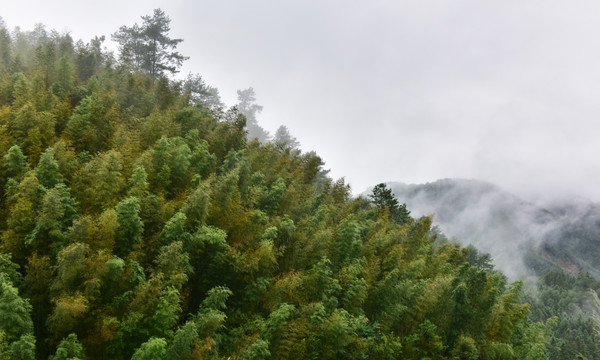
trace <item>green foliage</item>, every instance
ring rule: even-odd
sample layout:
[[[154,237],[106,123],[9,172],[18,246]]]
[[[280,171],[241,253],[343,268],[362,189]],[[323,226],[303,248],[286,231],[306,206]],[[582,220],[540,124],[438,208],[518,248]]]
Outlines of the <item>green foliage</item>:
[[[20,297],[18,291],[9,280],[5,278],[4,274],[0,274],[0,330],[5,334],[6,338],[9,342],[17,341],[23,335],[32,333],[33,329],[33,324],[30,316],[31,310],[31,306],[27,300]]]
[[[341,266],[346,264],[350,261],[360,256],[362,247],[361,230],[358,222],[351,218],[346,218],[340,222],[337,231],[337,236],[336,257],[338,265]]]
[[[269,345],[268,341],[262,340],[260,339],[250,345],[242,355],[240,359],[247,360],[265,360],[270,358],[271,354],[268,349]]]
[[[68,230],[77,216],[77,202],[71,197],[68,187],[61,183],[50,190],[43,196],[38,213],[35,226],[31,233],[26,236],[25,241],[26,245],[32,245],[37,249],[43,251],[48,249],[55,254],[65,245]]]
[[[453,348],[451,354],[453,360],[475,360],[479,359],[479,351],[475,342],[472,338],[461,336],[455,343]]]
[[[172,328],[176,325],[181,309],[179,305],[180,300],[179,296],[180,294],[178,290],[170,286],[165,292],[158,301],[155,312],[149,320],[150,326],[150,333],[157,336],[172,337]]]
[[[278,178],[272,185],[261,201],[261,209],[269,214],[273,214],[279,208],[279,204],[284,193],[286,189],[286,185],[284,179]]]
[[[72,333],[62,340],[58,346],[55,355],[48,358],[51,360],[83,360],[84,358],[83,347],[78,340],[76,334]]]
[[[217,310],[221,310],[227,308],[225,303],[232,294],[230,290],[224,287],[215,287],[208,292],[207,297],[203,300],[202,304],[202,308],[205,309]]]
[[[536,290],[539,292],[539,296],[533,297],[528,294],[528,300],[531,304],[531,311],[532,317],[535,321],[546,322],[546,328],[542,331],[538,331],[537,338],[545,337],[546,345],[546,351],[550,359],[577,358],[600,359],[600,335],[598,331],[599,326],[595,312],[598,307],[597,293],[600,289],[600,282],[587,274],[580,274],[576,276],[565,272],[556,270],[547,273],[541,278]]]
[[[216,162],[216,158],[215,155],[209,152],[209,145],[207,141],[199,138],[199,133],[198,129],[193,129],[186,133],[186,141],[192,152],[190,158],[190,166],[196,174],[206,177],[213,168]]]
[[[490,359],[599,358],[598,324],[578,315],[599,312],[599,284],[583,276],[574,279],[552,274],[542,280],[539,299],[531,299],[531,318],[519,283],[507,286],[504,277],[492,267],[489,256],[444,241],[431,228],[431,218],[413,219],[383,183],[376,186],[370,198],[354,197],[348,184],[328,178],[322,160],[314,153],[301,153],[298,142],[283,125],[270,143],[255,119],[260,110],[251,88],[239,92],[239,108],[225,109],[216,92],[197,76],[180,83],[162,76],[176,71],[183,59],[174,49],[181,40],[168,38],[169,18],[159,9],[143,19],[142,25],[123,27],[113,36],[120,44],[119,63],[103,49],[103,37],[85,43],[38,28],[34,32],[7,32],[0,23],[0,218],[0,357],[11,359],[234,359]]]
[[[147,174],[144,167],[140,165],[140,166],[135,167],[130,178],[129,177],[128,186],[129,184],[128,196],[140,198],[143,198],[149,195],[148,189],[149,185],[147,179]]]
[[[406,359],[443,359],[443,352],[445,347],[441,337],[438,334],[437,327],[427,319],[424,322],[420,324],[417,331],[407,337],[403,352]]]
[[[189,167],[190,169],[191,150],[183,139],[178,137],[172,138],[161,137],[155,144],[152,152],[153,162],[152,164],[155,172],[151,182],[155,191],[169,195],[173,192],[178,192],[188,184],[190,179]]]
[[[35,356],[36,342],[34,336],[31,334],[25,334],[20,337],[17,341],[13,342],[10,346],[10,351],[9,353],[13,356],[9,359],[30,360],[34,360]]]
[[[14,178],[18,180],[26,173],[29,167],[25,156],[18,145],[13,145],[8,151],[8,152],[3,158],[3,164],[4,170],[6,177],[10,178]]]
[[[74,91],[75,87],[75,76],[74,67],[68,54],[65,54],[59,61],[57,72],[57,81],[52,84],[52,92],[57,96],[63,99],[65,99]]]
[[[182,326],[178,328],[173,338],[173,340],[167,352],[167,359],[190,359],[194,345],[197,341],[199,337],[197,329],[197,325],[192,321],[188,321]]]
[[[139,200],[134,197],[129,197],[118,203],[115,209],[117,213],[118,228],[117,239],[117,255],[123,256],[128,254],[132,250],[134,246],[140,242],[144,226],[142,220],[139,215],[140,209]]]
[[[372,195],[369,196],[380,211],[388,211],[390,219],[397,223],[402,224],[406,223],[409,219],[410,213],[406,208],[406,204],[399,205],[398,201],[384,183],[380,183],[373,188]]]
[[[169,219],[165,225],[161,236],[163,244],[170,244],[176,241],[179,241],[185,244],[189,247],[192,240],[192,235],[186,231],[185,226],[187,220],[187,216],[183,212],[178,212]]]
[[[114,129],[111,125],[111,118],[114,114],[108,99],[101,99],[97,94],[93,94],[82,99],[73,111],[73,115],[66,124],[66,131],[73,145],[77,151],[86,151],[93,153],[102,150],[106,150]]]
[[[53,286],[53,289],[59,292],[68,292],[72,293],[76,291],[79,286],[84,280],[84,276],[87,266],[87,258],[89,254],[89,246],[81,243],[73,243],[60,251],[57,256],[57,272]]]
[[[131,27],[122,26],[119,31],[113,34],[113,39],[119,43],[121,60],[125,65],[130,66],[139,71],[143,71],[154,77],[158,76],[166,72],[171,73],[176,73],[178,68],[186,58],[174,50],[179,43],[183,41],[182,39],[172,39],[168,37],[170,20],[163,10],[155,9],[152,16],[142,16],[143,22],[141,26],[135,24]]]
[[[38,164],[35,170],[38,179],[42,185],[48,189],[50,189],[62,181],[62,176],[60,173],[59,166],[58,162],[54,159],[54,150],[51,148],[47,148],[40,157]]]
[[[10,282],[14,286],[18,286],[22,284],[23,280],[22,276],[19,272],[19,266],[11,261],[11,255],[9,254],[0,253],[0,276],[4,277],[5,281]]]
[[[51,113],[43,111],[38,111],[32,104],[28,102],[19,109],[15,111],[9,123],[9,132],[16,141],[32,163],[35,164],[44,149],[51,145],[53,139],[55,134],[55,121],[54,117]]]
[[[141,345],[141,347],[137,349],[133,355],[132,360],[161,360],[165,359],[167,350],[167,342],[162,338],[157,338],[153,337],[146,342]]]
[[[86,162],[76,175],[72,186],[74,195],[81,205],[90,212],[97,212],[115,206],[119,200],[119,196],[123,186],[122,169],[122,155],[117,151],[111,150],[97,156]],[[79,152],[79,156],[88,156],[87,152]]]
[[[161,273],[163,275],[166,284],[172,285],[179,289],[188,281],[188,273],[192,271],[192,269],[189,263],[189,254],[183,251],[183,245],[182,241],[175,241],[162,247],[161,248],[155,261],[157,273]]]

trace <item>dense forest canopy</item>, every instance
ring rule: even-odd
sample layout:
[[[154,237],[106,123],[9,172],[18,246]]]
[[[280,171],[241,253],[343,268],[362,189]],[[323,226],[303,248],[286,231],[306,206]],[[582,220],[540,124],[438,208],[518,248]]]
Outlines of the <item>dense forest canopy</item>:
[[[240,107],[225,108],[214,89],[195,74],[180,82],[169,78],[185,58],[175,50],[180,40],[168,38],[169,18],[158,9],[139,25],[124,26],[112,36],[121,44],[118,57],[103,49],[103,37],[84,42],[39,26],[32,31],[11,30],[0,24],[0,358],[13,359],[418,359],[546,359],[552,350],[574,343],[556,344],[552,329],[561,327],[555,314],[531,314],[519,281],[511,284],[478,252],[448,241],[432,230],[430,217],[413,218],[382,183],[370,197],[351,197],[349,184],[329,178],[319,155],[299,151],[297,140],[282,126],[272,140],[266,131],[249,133],[262,107],[255,104],[253,88],[239,91]],[[591,327],[587,338],[597,339],[596,327]],[[593,280],[581,279],[581,290]],[[591,355],[596,347],[577,351]]]

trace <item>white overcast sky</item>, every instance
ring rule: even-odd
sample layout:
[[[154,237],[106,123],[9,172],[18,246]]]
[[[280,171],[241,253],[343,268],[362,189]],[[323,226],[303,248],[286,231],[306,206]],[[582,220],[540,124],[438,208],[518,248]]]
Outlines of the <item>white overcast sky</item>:
[[[189,57],[181,73],[198,73],[211,85],[217,87],[228,106],[236,102],[236,90],[254,86],[259,104],[265,106],[258,122],[272,133],[284,123],[307,151],[314,150],[325,160],[333,178],[345,177],[356,194],[379,182],[392,181],[419,183],[450,177],[488,180],[519,194],[555,196],[578,194],[600,202],[600,1],[533,0],[529,1],[428,0],[398,1],[327,0],[261,1],[242,0],[172,1],[57,0],[51,1],[3,0],[0,15],[10,29],[17,25],[29,31],[38,21],[59,32],[70,31],[73,37],[87,41],[95,35],[109,36],[122,25],[130,25],[159,7],[171,17],[171,36],[184,39],[178,50]]]

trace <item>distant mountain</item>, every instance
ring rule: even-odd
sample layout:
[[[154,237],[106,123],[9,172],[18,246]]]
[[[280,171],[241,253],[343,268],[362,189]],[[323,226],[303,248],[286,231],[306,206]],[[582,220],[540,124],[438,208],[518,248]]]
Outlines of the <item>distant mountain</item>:
[[[533,274],[542,274],[554,268],[559,267],[572,273],[587,272],[600,279],[600,205],[580,199],[571,199],[542,204],[530,203],[495,185],[482,181],[458,179],[443,179],[431,183],[412,185],[400,183],[388,183],[399,201],[405,203],[414,216],[433,215],[434,222],[446,236],[455,238],[463,244],[472,244],[480,250],[491,254],[496,265],[511,278],[518,278]]]

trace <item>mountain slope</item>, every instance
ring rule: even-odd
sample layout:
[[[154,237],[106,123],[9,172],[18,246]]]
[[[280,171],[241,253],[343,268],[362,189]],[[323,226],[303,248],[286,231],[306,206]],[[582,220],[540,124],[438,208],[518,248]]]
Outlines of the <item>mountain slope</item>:
[[[542,205],[530,203],[492,184],[476,180],[444,179],[431,183],[416,185],[397,183],[389,183],[400,202],[405,202],[414,215],[420,216],[433,214],[434,222],[448,236],[455,237],[464,244],[472,244],[477,248],[492,255],[496,265],[512,278],[516,278],[528,275],[532,270],[539,273],[558,267],[573,273],[586,271],[599,278],[600,271],[600,206],[578,199],[556,201]]]
[[[42,28],[33,33],[8,32],[0,23],[0,39],[11,52],[0,60],[0,359],[271,359],[441,359],[546,358],[551,324],[530,321],[520,282],[509,284],[499,271],[470,262],[471,251],[456,244],[435,244],[430,219],[391,215],[389,202],[377,203],[362,197],[352,198],[349,185],[326,177],[321,158],[314,153],[301,153],[291,136],[276,136],[274,142],[247,141],[246,118],[235,107],[227,109],[178,82],[102,52],[98,37],[91,43],[76,42],[67,35],[40,36]]]
[[[464,244],[473,244],[480,250],[491,253],[496,265],[512,278],[527,278],[526,295],[525,300],[530,304],[531,320],[554,324],[554,331],[547,349],[550,360],[577,359],[598,359],[600,355],[600,340],[598,336],[600,325],[598,294],[600,290],[600,213],[598,205],[578,199],[568,199],[540,205],[527,202],[491,184],[473,180],[446,179],[420,185],[390,184],[399,201],[406,203],[408,208],[417,216],[433,214],[434,223],[438,225],[445,234],[455,237]]]

